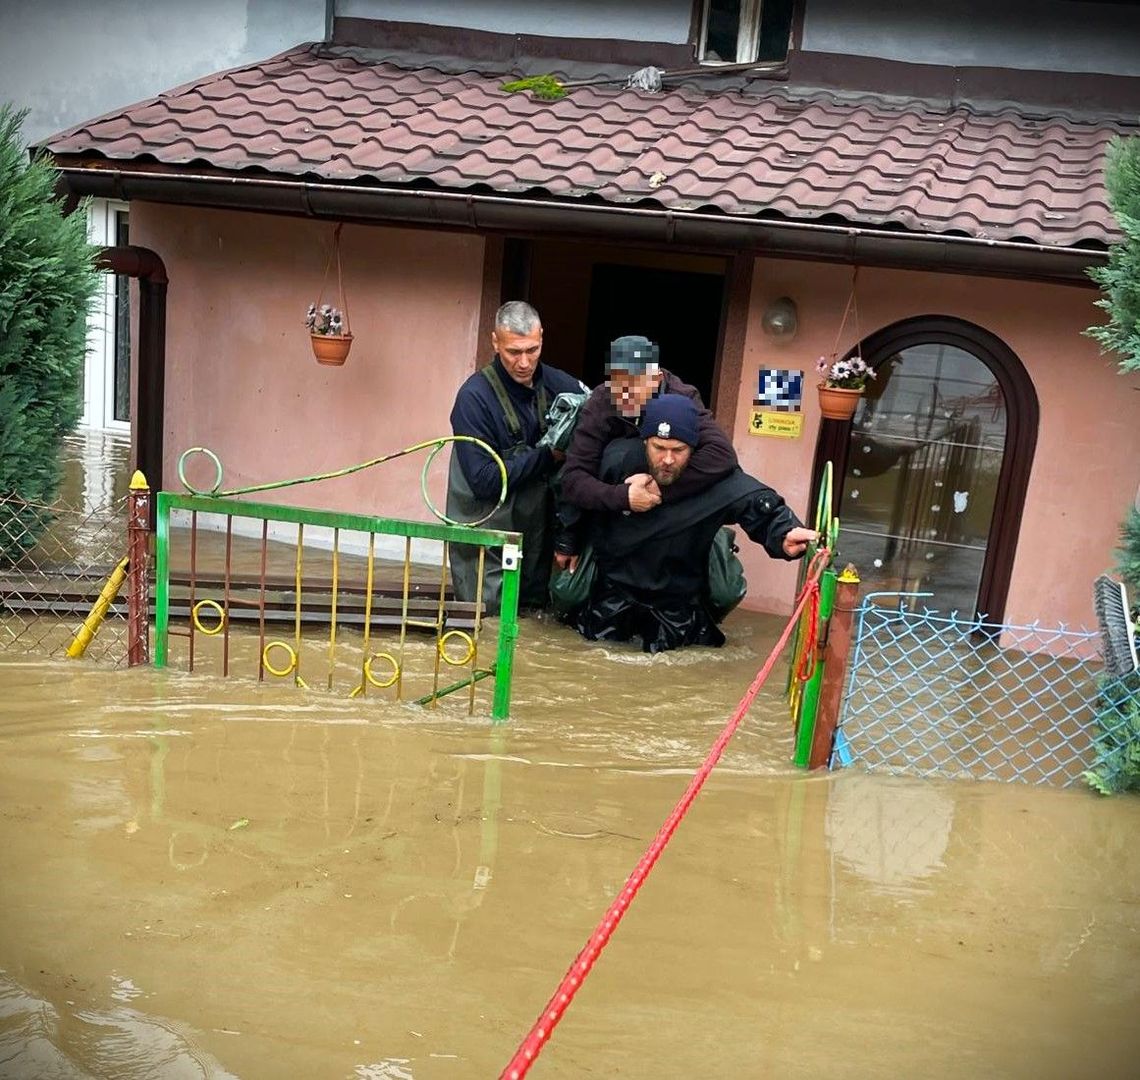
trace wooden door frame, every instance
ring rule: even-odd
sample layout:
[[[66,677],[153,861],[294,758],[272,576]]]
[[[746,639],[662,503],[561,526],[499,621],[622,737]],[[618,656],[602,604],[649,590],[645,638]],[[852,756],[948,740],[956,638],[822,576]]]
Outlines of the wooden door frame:
[[[990,622],[1000,623],[1004,618],[1023,510],[1036,446],[1040,409],[1032,379],[1018,356],[994,334],[964,320],[947,316],[929,315],[908,318],[870,335],[856,350],[873,367],[900,350],[923,344],[945,344],[965,350],[979,359],[994,375],[1005,398],[1007,426],[1002,461],[978,595],[977,609]],[[825,461],[834,462],[834,505],[841,508],[853,421],[822,419],[813,464],[811,506],[815,506]]]

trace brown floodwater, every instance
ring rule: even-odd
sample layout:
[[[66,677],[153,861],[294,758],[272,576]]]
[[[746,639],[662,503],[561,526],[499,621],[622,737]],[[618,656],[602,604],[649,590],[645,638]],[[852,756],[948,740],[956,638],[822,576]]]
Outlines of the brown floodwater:
[[[486,719],[491,680],[479,684],[480,715],[469,717],[460,694],[431,709],[394,703],[381,691],[350,700],[346,684],[309,691],[249,677],[253,638],[234,634],[235,676],[223,680],[207,662],[197,674],[0,656],[0,1077],[462,1079],[497,1076],[698,766],[777,635],[777,621],[737,612],[728,621],[729,646],[650,657],[619,647],[587,645],[566,629],[532,618],[522,623],[511,723],[493,728]],[[532,1077],[1135,1077],[1140,1056],[1140,799],[1011,784],[923,781],[850,771],[809,777],[788,766],[791,743],[780,674],[760,697],[535,1066]]]

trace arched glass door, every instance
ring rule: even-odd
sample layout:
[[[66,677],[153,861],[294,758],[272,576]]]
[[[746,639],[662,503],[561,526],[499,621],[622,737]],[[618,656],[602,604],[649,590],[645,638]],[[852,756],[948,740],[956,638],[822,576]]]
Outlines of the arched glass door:
[[[843,479],[837,507],[842,526],[837,563],[855,563],[866,591],[929,592],[926,604],[941,611],[1002,617],[1037,425],[1036,398],[1021,362],[992,335],[954,319],[912,320],[876,335],[863,344],[863,356],[877,372],[851,422],[825,421],[817,461],[831,457]]]

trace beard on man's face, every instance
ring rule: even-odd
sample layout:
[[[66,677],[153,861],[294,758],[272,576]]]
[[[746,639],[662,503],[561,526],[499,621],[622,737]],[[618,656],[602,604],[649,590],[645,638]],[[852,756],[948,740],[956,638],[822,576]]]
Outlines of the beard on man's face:
[[[678,478],[684,467],[685,466],[675,464],[671,466],[659,465],[650,468],[650,473],[653,478],[659,487],[665,487],[670,485]]]

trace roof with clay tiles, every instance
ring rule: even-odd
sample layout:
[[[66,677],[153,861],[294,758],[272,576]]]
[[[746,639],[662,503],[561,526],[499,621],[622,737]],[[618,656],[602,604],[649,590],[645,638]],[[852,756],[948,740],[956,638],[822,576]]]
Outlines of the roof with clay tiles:
[[[42,144],[63,162],[83,158],[345,183],[401,185],[680,210],[855,225],[1055,246],[1103,247],[1118,236],[1102,178],[1106,148],[1114,135],[1140,132],[1138,124],[1031,112],[1009,104],[989,107],[797,88],[757,80],[725,89],[696,80],[655,93],[622,88],[620,83],[579,86],[558,102],[543,102],[499,89],[505,75],[453,60],[401,57],[321,44],[305,45],[257,64],[209,76],[68,130]]]

